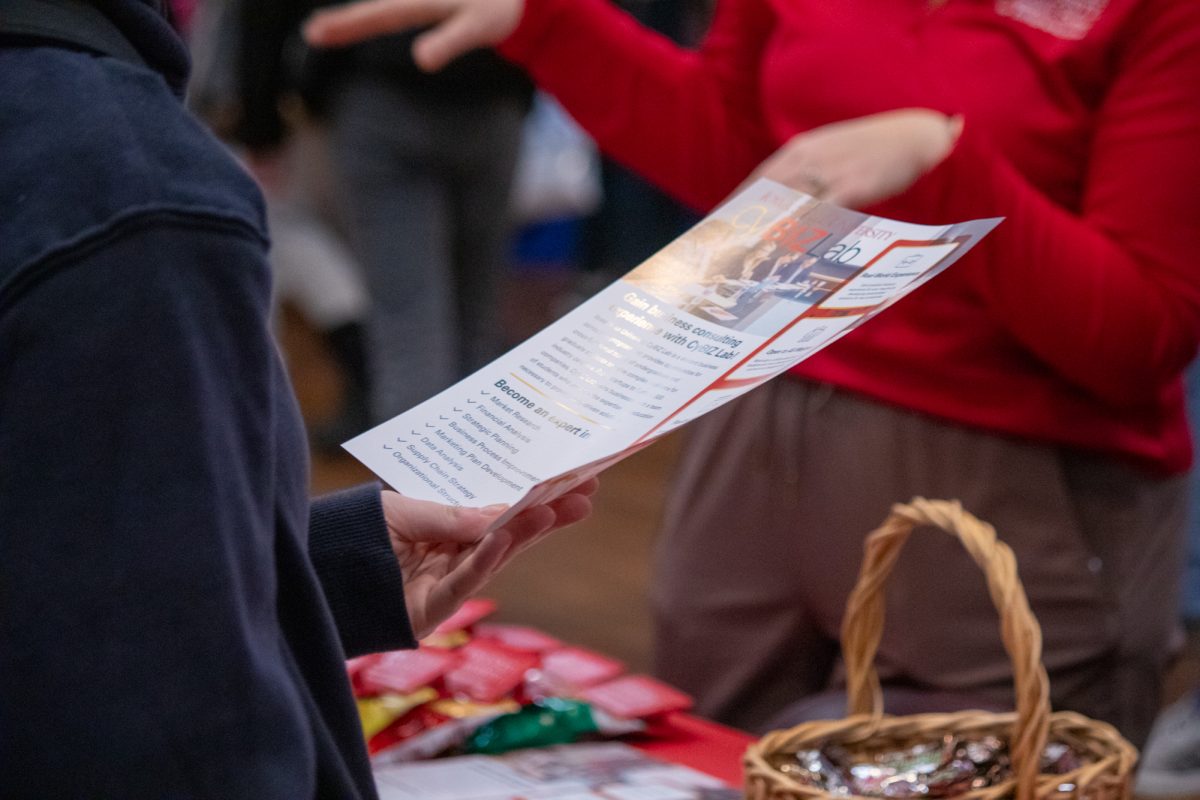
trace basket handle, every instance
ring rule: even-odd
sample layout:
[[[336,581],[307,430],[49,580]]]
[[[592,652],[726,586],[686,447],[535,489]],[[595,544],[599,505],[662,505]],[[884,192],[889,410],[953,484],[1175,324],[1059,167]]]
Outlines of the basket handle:
[[[1009,546],[997,540],[993,527],[966,513],[958,502],[928,500],[917,497],[907,504],[895,504],[888,519],[866,538],[864,559],[856,586],[850,594],[841,633],[843,654],[847,672],[848,714],[868,714],[878,721],[883,715],[881,688],[874,661],[882,633],[885,613],[883,589],[903,545],[916,526],[930,525],[958,538],[985,573],[989,592],[1000,615],[1002,640],[1013,665],[1017,712],[1009,750],[1017,781],[1016,800],[1032,800],[1049,725],[1050,712],[1048,679],[1041,661],[1041,630],[1029,607],[1027,598],[1017,575],[1015,559]]]

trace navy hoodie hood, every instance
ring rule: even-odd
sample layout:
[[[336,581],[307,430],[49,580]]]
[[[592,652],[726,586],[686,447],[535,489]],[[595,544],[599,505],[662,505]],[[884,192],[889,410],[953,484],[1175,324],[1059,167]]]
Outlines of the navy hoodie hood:
[[[190,69],[190,61],[186,47],[169,21],[169,11],[164,0],[96,0],[95,4],[117,27],[138,52],[147,65],[163,76],[178,97],[183,97]]]

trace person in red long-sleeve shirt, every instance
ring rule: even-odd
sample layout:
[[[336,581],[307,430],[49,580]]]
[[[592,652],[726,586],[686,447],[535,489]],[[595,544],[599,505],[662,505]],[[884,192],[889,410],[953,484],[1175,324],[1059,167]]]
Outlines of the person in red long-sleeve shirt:
[[[1135,743],[1149,730],[1169,653],[1180,565],[1185,473],[1192,458],[1179,375],[1200,341],[1200,3],[1174,0],[723,0],[698,51],[680,49],[599,0],[370,0],[316,17],[307,28],[310,41],[330,46],[393,29],[442,20],[414,42],[414,57],[431,70],[465,47],[494,44],[557,97],[608,153],[699,209],[711,208],[755,170],[836,202],[923,224],[1002,215],[1007,221],[950,271],[780,379],[694,424],[672,492],[653,590],[660,674],[699,696],[699,710],[733,724],[760,728],[782,706],[829,685],[842,607],[857,570],[862,536],[897,502],[916,495],[959,499],[1015,549],[1031,604],[1042,625],[1054,704],[1114,722]],[[898,566],[879,663],[885,685],[929,690],[944,703],[1011,704],[1011,675],[981,578],[946,537],[917,537]]]

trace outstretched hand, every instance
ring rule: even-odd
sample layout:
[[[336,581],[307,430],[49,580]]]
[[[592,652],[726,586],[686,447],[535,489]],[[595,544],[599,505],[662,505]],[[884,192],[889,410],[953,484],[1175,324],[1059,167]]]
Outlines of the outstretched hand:
[[[404,578],[405,601],[414,633],[419,639],[427,636],[438,624],[456,611],[461,604],[484,586],[510,558],[553,531],[584,519],[592,512],[590,498],[599,484],[592,478],[550,503],[529,508],[495,531],[487,532],[488,527],[506,510],[505,506],[478,508],[453,507],[406,497],[391,491],[382,492],[382,503],[390,540]]]
[[[417,27],[432,26],[413,42],[413,57],[418,66],[427,71],[437,71],[458,56],[470,50],[499,43],[516,29],[524,9],[524,0],[362,0],[322,10],[314,14],[304,27],[304,35],[309,44],[316,47],[338,47]]]
[[[950,153],[962,129],[962,119],[927,109],[912,108],[889,111],[821,126],[794,136],[755,170],[749,180],[765,177],[834,204],[854,208],[867,206],[903,192]]]

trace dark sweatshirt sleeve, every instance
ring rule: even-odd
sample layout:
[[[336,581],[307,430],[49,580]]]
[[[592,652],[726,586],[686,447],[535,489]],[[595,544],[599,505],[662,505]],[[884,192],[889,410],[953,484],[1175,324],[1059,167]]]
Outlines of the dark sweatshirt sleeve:
[[[263,243],[248,231],[195,220],[160,220],[147,224],[131,223],[71,261],[43,270],[43,278],[0,307],[0,777],[5,798],[298,798],[315,796],[313,705],[281,627],[277,538],[294,535],[304,547],[305,480],[294,475],[298,530],[280,527],[278,463],[296,454],[280,454],[272,432],[283,408],[294,412],[267,327],[268,278]],[[334,636],[313,626],[309,641]]]
[[[348,657],[374,652],[417,646],[406,610],[402,576],[388,537],[377,484],[367,484],[314,500],[310,511],[309,553],[334,616],[344,649]]]

